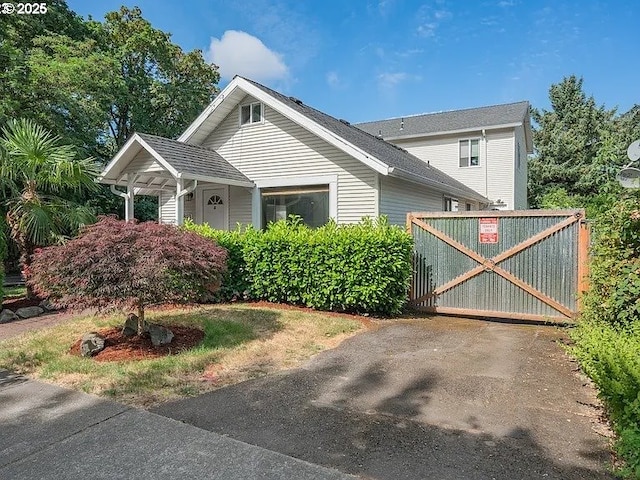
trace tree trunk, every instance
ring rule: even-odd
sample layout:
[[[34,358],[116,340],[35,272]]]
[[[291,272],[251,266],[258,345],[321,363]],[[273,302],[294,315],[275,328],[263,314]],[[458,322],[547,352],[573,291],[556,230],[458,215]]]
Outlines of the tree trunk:
[[[138,327],[137,325],[138,335],[140,336],[144,334],[145,326],[144,310],[144,306],[140,304],[138,306],[138,315],[137,313],[138,321]]]
[[[34,253],[35,247],[27,242],[22,242],[18,244],[18,246],[21,253],[19,261],[22,274],[23,273],[28,272],[32,262],[32,257]],[[26,287],[26,299],[32,299],[37,298],[31,286],[27,282]]]

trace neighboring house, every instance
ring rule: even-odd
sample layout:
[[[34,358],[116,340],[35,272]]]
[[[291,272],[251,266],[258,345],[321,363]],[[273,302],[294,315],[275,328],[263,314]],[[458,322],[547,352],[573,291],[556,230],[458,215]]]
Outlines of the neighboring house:
[[[391,223],[405,225],[407,211],[442,211],[445,198],[455,198],[468,204],[474,209],[486,208],[489,202],[484,196],[403,150],[350,125],[303,104],[300,100],[283,95],[248,79],[236,76],[177,140],[140,133],[134,134],[119,151],[101,174],[99,181],[111,185],[114,193],[125,197],[125,219],[133,218],[133,196],[139,194],[159,196],[159,221],[181,224],[187,215],[199,223],[206,222],[218,229],[235,229],[237,224],[260,227],[293,214],[299,215],[311,226],[323,225],[331,217],[341,224],[358,222],[364,217],[387,215]],[[116,186],[127,187],[123,193]]]
[[[492,203],[489,208],[509,210],[527,208],[527,155],[533,152],[529,102],[514,103],[438,113],[425,114],[357,124],[363,130],[405,149],[422,160],[439,169],[490,199]],[[460,199],[448,199],[445,209],[465,209]]]

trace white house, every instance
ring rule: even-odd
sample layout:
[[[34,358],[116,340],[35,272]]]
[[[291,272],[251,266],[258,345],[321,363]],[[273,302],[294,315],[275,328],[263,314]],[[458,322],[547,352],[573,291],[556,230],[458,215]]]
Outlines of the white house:
[[[490,209],[527,209],[527,155],[533,151],[529,103],[524,101],[514,103],[437,113],[425,114],[357,124],[363,130],[405,149],[410,153],[454,178],[491,200]],[[452,198],[446,200],[444,208],[448,210],[470,208],[459,199]]]
[[[263,227],[266,223],[295,214],[300,215],[307,224],[318,226],[333,218],[340,224],[358,222],[364,217],[387,215],[392,223],[404,225],[408,211],[441,211],[446,198],[455,198],[475,209],[486,208],[490,201],[480,193],[400,148],[308,106],[293,97],[288,97],[255,82],[238,76],[234,78],[177,140],[140,133],[134,134],[109,163],[99,178],[102,183],[111,184],[114,193],[125,197],[125,218],[133,218],[133,199],[136,194],[159,196],[160,221],[181,224],[186,216],[220,229],[234,229],[237,224]]]

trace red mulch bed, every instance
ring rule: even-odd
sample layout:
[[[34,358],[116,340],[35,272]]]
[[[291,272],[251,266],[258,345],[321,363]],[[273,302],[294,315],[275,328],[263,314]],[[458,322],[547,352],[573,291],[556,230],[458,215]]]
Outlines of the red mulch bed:
[[[38,306],[42,300],[38,298],[28,299],[24,297],[11,297],[6,299],[2,303],[2,308],[6,308],[14,311],[20,308],[32,306]]]
[[[168,328],[174,333],[174,337],[170,344],[156,347],[152,345],[149,335],[127,337],[121,334],[121,327],[98,330],[98,334],[105,338],[105,349],[100,352],[92,358],[98,361],[118,361],[137,360],[155,358],[179,353],[198,345],[204,338],[204,332],[198,329],[180,326],[169,326]],[[80,338],[71,348],[69,352],[74,355],[80,356]]]

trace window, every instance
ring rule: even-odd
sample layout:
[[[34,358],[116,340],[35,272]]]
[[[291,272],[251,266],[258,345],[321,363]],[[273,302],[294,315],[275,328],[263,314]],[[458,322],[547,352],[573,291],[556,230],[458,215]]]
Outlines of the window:
[[[262,200],[263,227],[269,223],[286,219],[291,215],[299,215],[305,224],[312,227],[318,227],[327,223],[329,219],[329,185],[312,185],[311,186],[266,188],[261,190]]]
[[[473,205],[470,203],[466,203],[466,211],[472,211],[473,209]]]
[[[459,163],[459,167],[479,166],[479,139],[470,139],[466,140],[460,140],[459,144],[460,150]]]
[[[444,197],[444,201],[443,210],[446,211],[458,211],[458,200],[450,197]]]
[[[521,143],[517,142],[516,147],[516,158],[517,168],[520,169],[521,167],[521,153],[520,144]]]
[[[241,106],[240,111],[240,124],[242,125],[262,122],[263,117],[262,110],[262,103],[257,102]]]

